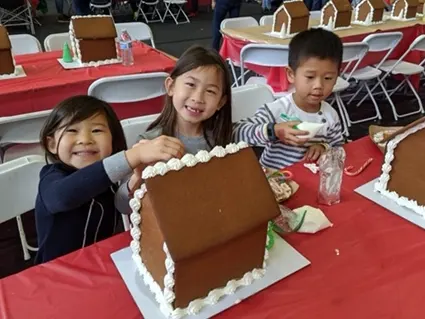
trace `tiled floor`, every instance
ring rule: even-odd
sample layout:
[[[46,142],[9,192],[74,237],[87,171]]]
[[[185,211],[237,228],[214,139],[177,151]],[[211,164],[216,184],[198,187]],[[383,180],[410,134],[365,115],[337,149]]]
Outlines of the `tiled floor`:
[[[191,23],[177,26],[173,23],[169,22],[163,24],[159,23],[151,25],[155,39],[158,48],[166,52],[175,56],[179,56],[187,47],[194,43],[209,46],[211,42],[211,24],[212,16],[210,12],[203,12],[192,19]],[[15,220],[11,220],[0,225],[0,278],[20,271],[32,265],[33,261],[24,262]],[[50,14],[38,18],[42,26],[37,28],[37,36],[41,42],[49,33],[64,32],[69,28],[66,24],[58,24],[54,15],[54,11],[53,0],[48,0]],[[413,116],[404,118],[397,123],[393,121],[391,109],[385,101],[379,101],[379,106],[381,110],[383,118],[379,124],[384,125],[406,125],[420,116]],[[399,94],[394,97],[394,101],[400,112],[408,111],[417,107],[417,102],[411,95]],[[35,245],[36,243],[36,237],[34,217],[32,213],[28,213],[23,216],[23,220],[29,243]],[[349,112],[356,118],[369,114],[372,107],[371,102],[366,102],[358,108],[353,105],[349,107]],[[350,131],[352,139],[356,139],[367,135],[369,125],[373,123],[369,122],[353,126]],[[242,8],[242,15],[251,15],[258,19],[262,16],[260,5],[254,4],[244,4]],[[125,21],[130,19],[132,15],[122,15],[117,17],[116,21]],[[25,32],[25,29],[19,28],[8,30],[12,33],[20,33]]]

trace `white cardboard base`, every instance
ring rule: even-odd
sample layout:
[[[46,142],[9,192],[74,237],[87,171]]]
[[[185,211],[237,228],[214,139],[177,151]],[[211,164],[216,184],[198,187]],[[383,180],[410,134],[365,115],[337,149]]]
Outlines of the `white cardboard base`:
[[[68,62],[70,63],[64,62],[62,58],[59,58],[58,61],[64,69],[72,69],[87,68],[92,66],[89,66],[83,65],[75,59],[73,59],[73,62]],[[103,66],[107,65],[123,63],[122,62],[119,58],[119,61],[107,64],[104,64],[98,66]]]
[[[280,33],[274,32],[268,32],[264,33],[264,35],[277,38],[283,39],[287,39],[291,38],[295,36],[295,34],[288,35],[284,36],[281,36]]]
[[[17,78],[26,77],[26,74],[22,66],[20,65],[16,65],[15,68],[16,73],[14,74],[4,75],[0,75],[0,80],[14,79]]]
[[[282,279],[309,265],[309,261],[286,242],[280,236],[276,235],[274,246],[269,252],[268,266],[264,277],[255,281],[250,286],[238,288],[234,295],[222,297],[217,304],[213,306],[206,306],[196,315],[186,316],[185,319],[202,319],[209,318],[229,308],[243,300]],[[111,254],[111,257],[126,285],[140,311],[145,319],[157,319],[166,317],[161,313],[153,295],[143,281],[137,270],[136,266],[132,258],[132,253],[130,248],[125,248]]]
[[[397,215],[403,218],[424,229],[425,229],[425,218],[417,214],[413,211],[407,208],[398,205],[393,201],[377,192],[374,191],[374,186],[378,179],[375,179],[355,189],[355,192],[365,197],[383,207]]]

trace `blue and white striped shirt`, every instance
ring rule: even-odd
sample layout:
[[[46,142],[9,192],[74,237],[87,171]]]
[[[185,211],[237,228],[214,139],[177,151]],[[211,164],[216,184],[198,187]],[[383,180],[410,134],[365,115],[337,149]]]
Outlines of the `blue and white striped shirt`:
[[[309,113],[302,110],[296,105],[291,93],[271,103],[266,104],[258,109],[253,117],[242,120],[234,124],[233,133],[233,139],[236,141],[244,141],[253,146],[261,146],[265,148],[260,160],[261,165],[265,167],[279,169],[289,166],[302,160],[307,150],[311,145],[319,143],[326,143],[332,146],[339,146],[343,144],[344,140],[342,135],[341,126],[337,112],[326,102],[322,101],[320,110],[316,113]],[[314,137],[301,146],[294,146],[285,144],[280,141],[274,142],[270,142],[268,137],[266,128],[269,123],[277,123],[287,122],[281,116],[282,114],[289,118],[298,118],[301,122],[321,123],[325,124]]]

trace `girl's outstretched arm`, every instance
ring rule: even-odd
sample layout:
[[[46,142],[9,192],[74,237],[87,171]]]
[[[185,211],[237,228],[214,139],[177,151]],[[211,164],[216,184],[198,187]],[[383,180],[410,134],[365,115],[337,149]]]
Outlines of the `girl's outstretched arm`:
[[[55,169],[55,166],[47,166],[42,169],[39,187],[39,193],[48,211],[53,214],[72,210],[86,203],[109,188],[109,187],[131,174],[132,170],[123,151],[81,169],[77,170],[71,174],[67,174],[61,170]]]

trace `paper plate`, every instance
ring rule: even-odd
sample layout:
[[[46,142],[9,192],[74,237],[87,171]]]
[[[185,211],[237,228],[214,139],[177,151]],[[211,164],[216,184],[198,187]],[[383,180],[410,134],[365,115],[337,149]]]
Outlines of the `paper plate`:
[[[305,139],[303,138],[309,139],[313,138],[325,124],[321,123],[314,123],[306,122],[302,122],[296,126],[298,130],[307,131],[310,133],[307,135],[300,136],[298,137]]]

